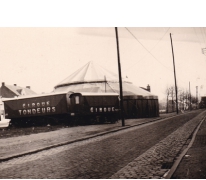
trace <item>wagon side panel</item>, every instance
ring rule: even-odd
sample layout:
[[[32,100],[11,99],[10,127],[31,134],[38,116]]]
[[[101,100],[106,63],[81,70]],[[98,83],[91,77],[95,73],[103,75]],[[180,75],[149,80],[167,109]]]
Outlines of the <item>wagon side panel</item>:
[[[10,100],[4,102],[5,110],[5,117],[10,119],[13,118],[29,117],[34,116],[41,116],[57,114],[62,114],[67,113],[68,110],[67,107],[66,95],[62,94],[58,95],[44,96],[39,97],[27,98],[22,99]]]

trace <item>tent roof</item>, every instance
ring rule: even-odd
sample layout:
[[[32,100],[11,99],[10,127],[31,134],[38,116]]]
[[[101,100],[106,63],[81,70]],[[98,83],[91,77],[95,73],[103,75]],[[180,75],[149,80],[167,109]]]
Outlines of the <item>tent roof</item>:
[[[107,70],[99,65],[94,63],[94,62],[91,61],[76,71],[65,79],[55,86],[56,89],[56,87],[60,87],[62,86],[76,84],[90,82],[105,82],[105,78],[107,82],[108,81],[117,81],[118,79],[118,75],[114,73]]]
[[[55,92],[63,92],[61,91],[67,92],[71,91],[72,92],[104,92],[109,93],[114,92],[119,94],[119,83],[117,82],[108,82],[100,83],[102,82],[98,82],[96,83],[91,83],[77,84],[66,86],[59,87],[55,89]],[[135,96],[135,98],[141,98],[158,99],[158,97],[149,92],[132,84],[127,82],[123,82],[123,96],[125,97],[127,96],[128,98],[132,96]]]
[[[91,61],[75,72],[69,76],[61,82],[55,86],[54,92],[68,91],[77,92],[114,92],[119,93],[119,82],[118,75],[114,73],[109,71],[102,67],[96,64],[95,64]],[[123,81],[123,96],[132,96],[140,98],[146,98],[157,99],[158,97],[147,91],[139,87],[133,85],[131,82]],[[105,79],[106,76],[106,81]]]

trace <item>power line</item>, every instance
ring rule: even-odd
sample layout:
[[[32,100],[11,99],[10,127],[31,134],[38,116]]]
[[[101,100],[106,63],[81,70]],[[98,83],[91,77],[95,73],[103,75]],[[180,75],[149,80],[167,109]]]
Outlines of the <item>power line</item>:
[[[196,31],[194,27],[193,29],[197,37],[198,43],[199,41],[200,49],[201,47],[201,43],[198,36]]]
[[[200,28],[200,29],[203,39],[205,45],[206,45],[204,33],[201,27]]]
[[[200,49],[202,50],[202,54],[206,55],[206,54],[205,51],[206,53],[206,48],[202,48],[201,44],[201,40],[199,38],[195,29],[196,28],[193,28],[195,33],[197,37],[198,43],[199,41]],[[204,30],[204,34],[205,36],[205,29],[202,30]],[[200,33],[202,33],[201,31]],[[204,36],[202,37],[204,38]],[[200,28],[200,30],[201,30],[201,29]],[[204,40],[205,39],[203,39],[203,40]],[[203,42],[203,44],[204,44],[204,43]]]
[[[202,27],[202,33],[203,31],[205,45],[206,45],[206,39],[205,41],[206,37],[204,27]]]
[[[136,37],[129,29],[125,27],[125,28],[138,42],[139,43],[140,43],[149,54],[152,55],[153,58],[166,68],[172,72],[174,71],[170,69],[159,61],[145,46],[139,41]],[[183,83],[187,83],[185,81],[181,80],[181,77],[179,77],[177,81],[179,80],[180,81]],[[169,29],[168,29],[162,38],[163,38]],[[184,76],[185,78],[185,75],[181,75]]]
[[[204,37],[205,46],[206,44],[205,39],[206,37],[205,30],[206,29],[202,28],[203,29],[203,33],[205,38]],[[206,55],[205,52],[206,52],[206,48],[203,48],[202,50],[204,55]]]
[[[206,34],[205,29],[203,26],[203,31],[206,38]]]
[[[139,44],[141,44],[144,49],[157,61],[166,68],[170,70],[171,71],[173,71],[159,61],[146,47],[139,41],[136,37],[129,29],[125,27],[128,32],[137,40]]]
[[[164,34],[159,40],[150,50],[151,51],[156,47],[166,34],[170,28],[168,28]],[[132,67],[134,67],[134,65],[135,65],[145,58],[147,55],[144,56],[144,57],[139,60],[139,61],[135,63],[131,66],[124,71],[126,71]],[[126,29],[127,29],[127,28],[126,27]]]

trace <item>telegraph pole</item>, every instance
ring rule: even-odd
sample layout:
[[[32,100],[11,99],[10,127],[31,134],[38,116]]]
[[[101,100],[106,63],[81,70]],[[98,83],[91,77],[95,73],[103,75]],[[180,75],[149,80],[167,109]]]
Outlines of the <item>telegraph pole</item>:
[[[117,27],[115,27],[116,37],[117,49],[118,63],[119,80],[120,90],[120,106],[121,112],[122,126],[125,126],[124,117],[123,102],[122,86],[121,68],[120,59],[119,50],[119,46],[118,35],[118,31]]]
[[[105,93],[106,91],[106,76],[104,76],[105,82]]]
[[[191,111],[191,98],[190,85],[190,81],[189,84],[189,98],[190,106],[189,107]]]
[[[198,86],[196,86],[196,110],[198,107]]]
[[[175,84],[176,98],[176,111],[178,115],[178,103],[177,90],[176,76],[175,67],[174,54],[173,50],[172,37],[170,32],[171,45],[172,49],[173,60],[174,74]]]

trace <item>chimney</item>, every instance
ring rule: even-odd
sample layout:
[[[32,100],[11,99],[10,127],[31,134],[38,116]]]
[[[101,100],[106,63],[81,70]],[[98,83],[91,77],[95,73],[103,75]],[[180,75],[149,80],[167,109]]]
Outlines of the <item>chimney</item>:
[[[151,89],[149,85],[148,83],[147,87],[147,91],[149,91],[150,93]]]
[[[2,82],[2,86],[5,86],[5,82]]]
[[[14,86],[17,86],[17,84],[14,84]]]
[[[26,88],[30,89],[30,86],[26,86]]]

